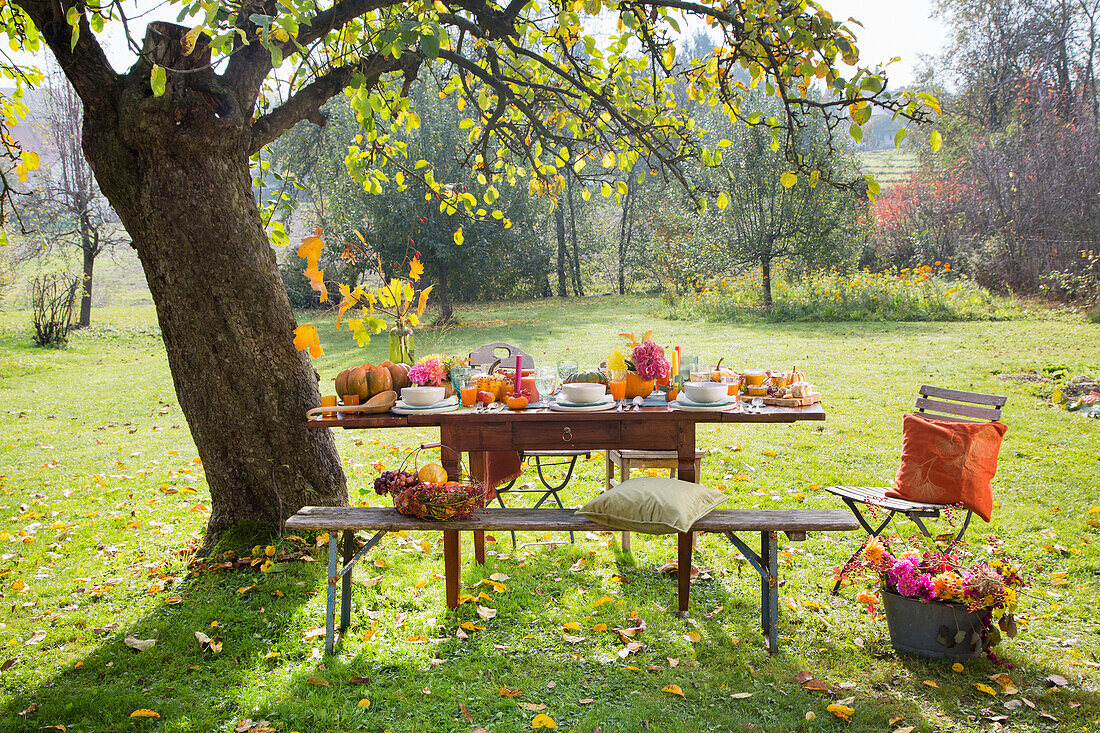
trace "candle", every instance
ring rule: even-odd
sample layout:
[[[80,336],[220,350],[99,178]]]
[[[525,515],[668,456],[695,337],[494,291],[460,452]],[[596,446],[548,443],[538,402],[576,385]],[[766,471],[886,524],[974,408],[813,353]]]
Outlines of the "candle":
[[[523,359],[521,355],[517,354],[515,357],[515,375],[513,393],[519,395],[522,389],[522,365]]]
[[[671,374],[673,383],[680,379],[680,347],[676,346],[672,355],[673,359]]]

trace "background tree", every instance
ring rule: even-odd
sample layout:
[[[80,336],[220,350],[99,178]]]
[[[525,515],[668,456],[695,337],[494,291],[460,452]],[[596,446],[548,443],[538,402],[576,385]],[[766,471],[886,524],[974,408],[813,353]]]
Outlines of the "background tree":
[[[75,247],[81,254],[80,303],[76,327],[90,326],[95,261],[100,254],[125,241],[124,232],[109,204],[101,194],[81,148],[82,104],[75,91],[59,70],[54,67],[46,77],[44,117],[41,127],[46,164],[34,180],[34,186],[26,211],[28,224],[45,236],[47,244],[62,244]]]
[[[667,95],[677,79],[688,78],[691,99],[722,105],[732,119],[782,130],[796,128],[808,108],[865,122],[874,104],[918,119],[928,116],[927,102],[912,94],[893,95],[879,75],[854,67],[859,57],[849,28],[812,4],[783,4],[751,0],[725,8],[690,1],[630,0],[543,4],[519,0],[500,5],[484,0],[342,0],[321,4],[181,2],[179,18],[195,27],[153,21],[141,41],[131,37],[120,0],[91,5],[75,0],[16,0],[0,8],[10,40],[32,54],[44,40],[84,104],[83,148],[100,186],[132,238],[150,286],[180,403],[203,461],[213,501],[206,542],[244,520],[275,526],[303,504],[343,504],[348,497],[332,435],[306,429],[302,415],[318,401],[317,374],[290,340],[295,324],[251,185],[250,158],[302,119],[323,125],[322,104],[344,91],[364,130],[363,143],[349,147],[348,171],[373,192],[392,186],[406,191],[419,176],[427,196],[476,218],[483,203],[470,194],[445,191],[432,172],[408,159],[393,132],[418,128],[419,118],[404,90],[421,73],[434,73],[442,94],[466,106],[469,134],[465,161],[499,183],[555,179],[567,165],[583,180],[582,160],[609,156],[626,171],[644,154],[686,184],[682,163],[704,154],[689,112]],[[780,100],[783,114],[772,121],[748,118],[730,72],[746,68],[753,81]],[[674,43],[681,20],[708,21],[720,48],[705,60],[677,59]],[[111,66],[96,35],[108,24],[125,33],[137,58],[122,74]],[[618,27],[598,39],[583,26],[605,10]],[[812,99],[807,90],[821,78],[831,95]],[[564,140],[584,143],[566,160],[559,151]]]

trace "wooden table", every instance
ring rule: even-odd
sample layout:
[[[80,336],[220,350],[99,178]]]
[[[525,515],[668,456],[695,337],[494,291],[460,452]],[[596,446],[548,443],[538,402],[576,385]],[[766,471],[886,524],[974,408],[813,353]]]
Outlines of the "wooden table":
[[[678,479],[696,483],[695,457],[696,443],[695,426],[700,423],[745,424],[786,424],[804,420],[823,421],[827,416],[819,403],[797,408],[767,406],[756,412],[693,412],[672,410],[667,407],[643,407],[640,411],[558,412],[544,408],[476,414],[471,407],[444,414],[399,416],[390,413],[374,415],[336,412],[334,416],[309,419],[308,427],[313,429],[332,428],[356,429],[439,427],[440,442],[454,451],[442,450],[442,464],[451,479],[459,479],[459,452],[470,452],[470,471],[480,477],[484,452],[493,450],[626,449],[676,451]],[[444,556],[448,605],[455,608],[458,604],[461,557],[460,530],[444,530]],[[690,584],[690,561],[693,542],[693,532],[678,534],[678,570],[679,612],[686,615]],[[475,560],[484,564],[484,530],[474,530]]]

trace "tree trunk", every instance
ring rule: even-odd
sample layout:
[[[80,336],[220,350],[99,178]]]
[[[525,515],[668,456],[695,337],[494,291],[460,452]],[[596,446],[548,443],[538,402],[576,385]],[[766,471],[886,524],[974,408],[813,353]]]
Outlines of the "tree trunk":
[[[439,266],[439,283],[441,314],[441,321],[445,323],[451,321],[454,317],[451,299],[450,299],[447,281],[447,268],[442,262]]]
[[[767,254],[761,255],[762,277],[762,288],[764,305],[766,310],[771,310],[773,303],[772,288],[771,265],[771,257]]]
[[[86,211],[80,215],[80,231],[83,262],[80,309],[77,327],[82,328],[90,326],[90,320],[92,300],[94,262],[99,250],[98,241],[98,233],[93,233]]]
[[[572,278],[574,294],[578,296],[583,296],[584,292],[581,277],[579,258],[579,249],[577,234],[574,202],[573,189],[573,180],[571,176],[567,176],[567,193],[570,217],[570,234],[572,242]]]
[[[320,403],[317,376],[306,354],[294,349],[292,331],[296,325],[253,194],[245,136],[223,128],[175,130],[172,118],[142,117],[141,95],[123,95],[120,124],[107,109],[86,111],[83,147],[101,188],[126,227],[139,256],[154,301],[178,400],[201,458],[211,493],[211,511],[204,550],[210,549],[222,533],[240,523],[253,521],[274,529],[304,505],[347,505],[347,489],[331,431],[306,429],[305,412]]]
[[[555,228],[558,246],[557,261],[557,293],[558,297],[565,298],[568,294],[567,287],[566,262],[567,256],[564,215],[562,209],[562,203],[560,200],[555,208]]]
[[[632,235],[633,225],[632,221],[635,197],[634,189],[630,188],[623,200],[622,216],[620,224],[620,235],[618,251],[618,290],[620,295],[625,295],[625,263]]]

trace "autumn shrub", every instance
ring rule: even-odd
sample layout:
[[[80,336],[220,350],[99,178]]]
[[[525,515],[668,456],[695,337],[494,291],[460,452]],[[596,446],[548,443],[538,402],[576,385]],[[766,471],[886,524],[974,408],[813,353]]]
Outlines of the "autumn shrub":
[[[991,293],[965,277],[952,274],[950,265],[938,264],[899,269],[896,273],[878,273],[865,270],[848,273],[837,270],[797,277],[790,269],[782,268],[776,276],[773,306],[765,310],[758,270],[696,283],[695,292],[680,296],[666,295],[665,302],[671,318],[702,318],[713,321],[752,321],[761,319],[775,321],[957,321],[1005,319],[1008,315]]]
[[[80,279],[66,274],[43,274],[36,278],[31,287],[33,323],[34,331],[33,340],[36,345],[44,347],[59,347],[65,345],[69,332],[73,325],[73,312],[79,291]]]

